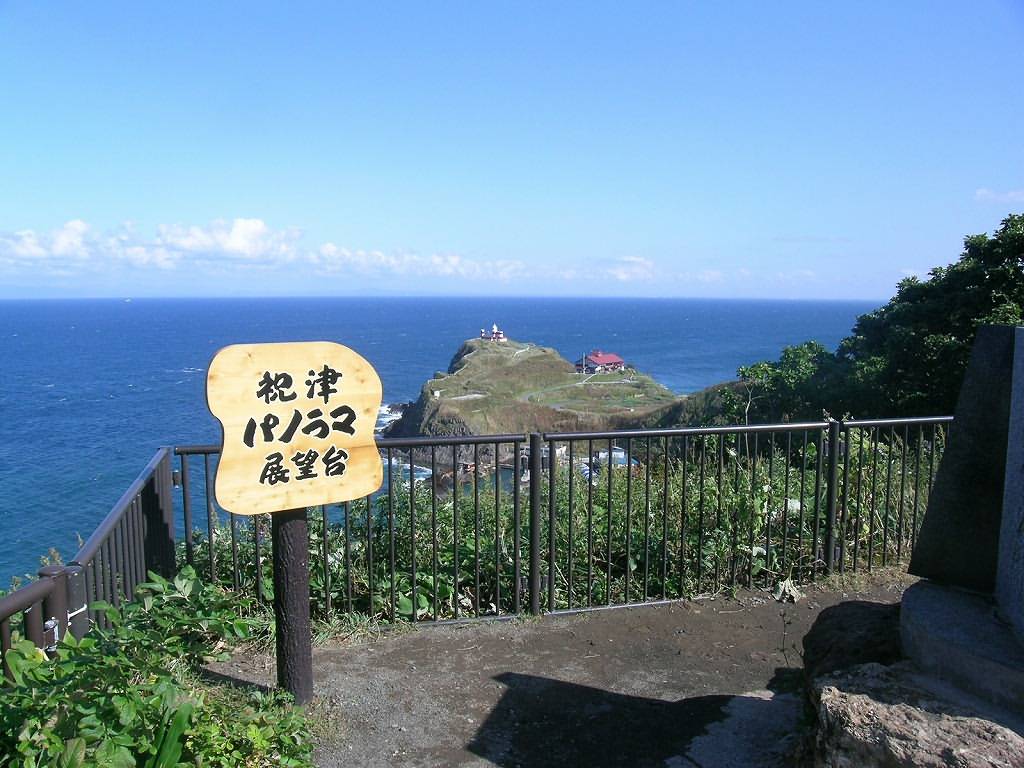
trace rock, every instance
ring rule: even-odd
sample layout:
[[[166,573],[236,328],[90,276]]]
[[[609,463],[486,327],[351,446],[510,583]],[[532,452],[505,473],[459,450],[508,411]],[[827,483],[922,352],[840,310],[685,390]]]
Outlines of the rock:
[[[887,667],[872,662],[816,678],[812,691],[812,703],[818,716],[818,727],[813,747],[813,766],[825,768],[908,767],[912,766],[954,768],[966,767],[1003,768],[1024,766],[1024,740],[1019,733],[997,721],[1008,721],[987,711],[983,714],[976,704],[951,689],[937,692],[909,661]]]
[[[807,679],[812,680],[826,673],[869,662],[889,665],[901,659],[900,622],[900,605],[859,601],[844,601],[821,612],[803,639],[803,659]]]
[[[940,583],[988,593],[994,592],[1002,513],[1011,398],[1015,332],[1013,326],[982,326],[978,329],[956,408],[949,444],[938,468],[911,558],[909,573]]]
[[[803,592],[799,590],[791,579],[786,579],[776,584],[773,594],[773,598],[777,601],[795,603],[802,599],[804,596]]]

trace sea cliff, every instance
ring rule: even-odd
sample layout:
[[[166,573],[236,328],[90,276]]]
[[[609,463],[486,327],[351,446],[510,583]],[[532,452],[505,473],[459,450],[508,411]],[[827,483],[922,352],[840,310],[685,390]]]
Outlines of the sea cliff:
[[[646,375],[629,367],[621,371],[577,374],[575,366],[552,349],[510,340],[471,339],[461,345],[446,371],[425,382],[417,399],[387,431],[388,436],[501,434],[534,431],[580,431],[672,426],[713,418],[706,411],[717,399],[707,391],[689,397],[679,396]]]

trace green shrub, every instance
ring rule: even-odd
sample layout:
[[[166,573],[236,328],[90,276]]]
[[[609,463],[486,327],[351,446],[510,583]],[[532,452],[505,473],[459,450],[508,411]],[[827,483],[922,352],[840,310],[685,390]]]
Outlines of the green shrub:
[[[131,766],[162,768],[185,765],[208,766],[309,766],[309,733],[301,713],[288,706],[285,694],[262,694],[206,683],[196,673],[201,662],[223,657],[231,644],[267,633],[266,620],[253,612],[250,603],[213,586],[201,584],[191,568],[186,568],[171,582],[150,573],[151,582],[139,586],[135,601],[120,608],[99,604],[110,621],[110,628],[95,627],[80,641],[67,634],[52,660],[28,641],[18,641],[5,656],[14,682],[4,691],[0,719],[0,766],[14,765],[30,767]]]

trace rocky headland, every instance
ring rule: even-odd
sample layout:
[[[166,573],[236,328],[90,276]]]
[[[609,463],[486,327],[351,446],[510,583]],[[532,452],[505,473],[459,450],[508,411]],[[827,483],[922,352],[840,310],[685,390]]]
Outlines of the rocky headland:
[[[386,431],[387,436],[428,436],[521,433],[529,431],[585,431],[674,426],[714,422],[723,384],[688,396],[677,395],[647,375],[627,366],[624,370],[582,374],[555,350],[509,339],[500,342],[482,338],[464,341],[446,370],[425,383],[417,400]]]

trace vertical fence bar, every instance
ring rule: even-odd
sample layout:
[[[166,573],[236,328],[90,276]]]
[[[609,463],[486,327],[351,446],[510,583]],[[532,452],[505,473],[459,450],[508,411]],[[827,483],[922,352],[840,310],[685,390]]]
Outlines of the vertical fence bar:
[[[258,602],[263,603],[265,599],[261,553],[261,526],[264,520],[263,516],[257,515],[252,517],[252,523],[254,547],[254,568],[256,584],[256,596]]]
[[[775,458],[775,431],[769,433],[768,460],[768,494],[765,506],[765,527],[764,546],[765,552],[764,587],[770,586],[775,563],[772,558],[772,517],[774,509],[774,486],[775,474],[774,470]]]
[[[67,574],[67,586],[69,618],[69,631],[78,639],[82,638],[89,628],[88,603],[88,594],[87,569],[78,563],[72,563],[66,568]]]
[[[715,531],[717,537],[723,534],[724,491],[723,480],[724,474],[726,434],[716,435],[717,447],[716,493]],[[735,507],[730,515],[730,536],[732,540],[732,546],[730,550],[730,583],[735,585],[736,561],[736,531],[735,522],[736,512]],[[716,589],[720,587],[722,581],[720,552],[716,550],[714,578]],[[736,455],[734,463],[736,468],[736,477],[738,483],[739,435],[736,435]]]
[[[369,603],[366,610],[373,616],[376,612],[376,608],[374,602],[374,501],[369,495],[366,499],[367,507],[367,591],[368,589],[367,599]]]
[[[786,431],[786,447],[783,465],[784,469],[784,482],[782,524],[781,563],[781,571],[788,579],[787,564],[787,552],[789,533],[789,518],[790,514],[789,503],[792,451],[792,431]]]
[[[13,679],[6,655],[12,644],[12,635],[9,617],[0,619],[0,659],[2,659],[2,673],[4,679],[9,680]]]
[[[473,443],[473,498],[474,520],[473,526],[474,534],[474,598],[473,603],[475,616],[480,617],[480,587],[481,579],[480,556],[480,535],[481,519],[479,501],[479,444]]]
[[[326,504],[320,506],[322,531],[321,534],[321,547],[323,586],[324,594],[324,615],[325,619],[330,620],[332,613],[330,558],[328,539],[329,528],[328,508]],[[237,575],[237,565],[236,567],[236,577]]]
[[[135,506],[134,511],[134,547],[136,566],[140,581],[148,580],[148,575],[146,569],[144,543],[144,521],[141,503]]]
[[[662,530],[661,539],[662,543],[661,562],[661,599],[666,599],[668,595],[667,587],[668,583],[668,517],[670,488],[669,487],[669,441],[667,435],[663,440],[663,458],[662,511]]]
[[[651,438],[647,437],[645,441],[646,446],[645,461],[645,487],[644,510],[644,559],[642,599],[645,603],[648,599],[648,593],[650,550],[650,524],[651,506],[650,502],[651,480],[651,448],[650,444]]]
[[[809,434],[806,428],[803,432],[803,445],[801,453],[800,476],[800,487],[799,510],[797,538],[797,550],[795,562],[795,566],[799,574],[803,566],[803,550],[804,530],[803,528],[804,522],[806,495],[806,478],[807,450],[809,438]]]
[[[42,611],[42,620],[50,624],[53,632],[52,643],[43,648],[52,655],[56,650],[57,644],[68,631],[68,584],[65,566],[53,565],[43,567],[38,572],[39,580],[51,580],[51,587],[49,591],[44,597],[41,605]]]
[[[825,574],[832,574],[835,567],[835,545],[836,513],[838,494],[838,467],[840,448],[840,423],[833,419],[829,419],[828,430],[828,469],[826,483],[826,517],[825,546]]]
[[[753,588],[753,576],[755,529],[757,518],[756,489],[756,483],[758,456],[758,445],[759,433],[754,432],[753,447],[751,448],[748,441],[748,459],[751,477],[750,486],[750,525],[748,543],[749,552],[747,574],[747,588]]]
[[[613,497],[613,479],[614,473],[612,469],[613,453],[614,444],[612,439],[608,439],[608,452],[604,470],[607,476],[606,532],[606,557],[605,604],[610,606],[612,598],[612,519]]]
[[[396,557],[395,550],[394,478],[393,466],[394,462],[394,457],[392,449],[388,448],[386,452],[388,489],[387,494],[388,540],[388,567],[390,576],[389,593],[390,599],[388,613],[392,621],[397,620],[397,612],[395,568]],[[367,504],[367,564],[370,602],[373,606],[373,541],[371,533],[372,521],[372,515],[371,504]]]
[[[815,578],[824,559],[821,544],[820,530],[822,513],[821,504],[823,473],[823,459],[825,435],[825,429],[818,428],[816,442],[815,482],[814,491],[814,519],[812,529],[811,553],[812,557],[810,577]]]
[[[181,489],[184,527],[186,562],[189,566],[194,564],[193,522],[190,489],[189,456],[184,453],[180,455],[181,477]]]
[[[500,451],[500,444],[496,442],[494,446],[494,539],[494,571],[495,575],[494,588],[494,603],[496,615],[500,615],[502,611],[501,606],[501,584],[502,534],[500,517],[501,505],[501,496],[500,492],[501,480]]]
[[[458,445],[452,445],[453,484],[453,503],[452,508],[453,536],[453,616],[457,619],[459,615],[460,562],[460,541],[459,537],[460,515],[460,490],[461,484]]]
[[[555,608],[556,596],[556,555],[557,535],[556,526],[557,522],[556,511],[556,474],[555,445],[554,441],[548,441],[548,581],[548,610],[552,612]]]
[[[702,589],[703,583],[704,536],[705,492],[706,436],[700,435],[699,461],[698,516],[698,546],[696,556],[696,588],[699,593]]]
[[[894,442],[894,427],[890,426],[888,442],[886,453],[886,487],[884,499],[884,505],[885,513],[882,519],[883,534],[882,557],[882,563],[883,567],[887,565],[888,560],[889,538],[889,522],[891,515],[891,504],[892,482],[893,460],[892,454]]]
[[[594,542],[593,531],[593,488],[595,479],[593,455],[594,451],[593,440],[589,438],[588,443],[587,501],[587,607],[593,607],[593,546]]]
[[[688,492],[689,436],[684,435],[682,441],[681,454],[682,458],[681,477],[680,521],[679,552],[678,558],[679,566],[679,597],[682,598],[687,596],[686,584],[688,555],[687,526],[688,508],[687,510]]]
[[[839,542],[839,572],[845,574],[847,543],[848,535],[849,491],[850,485],[849,476],[850,466],[852,462],[852,452],[851,439],[849,427],[841,423],[840,439],[843,446],[842,495],[840,504],[838,528]]]
[[[106,573],[106,581],[108,600],[116,607],[120,607],[121,601],[118,586],[118,565],[113,542],[113,536],[106,539],[103,546],[105,563],[108,565]]]
[[[209,564],[210,572],[210,581],[215,584],[217,583],[216,558],[215,554],[214,539],[216,530],[215,511],[211,494],[210,454],[204,454],[204,486],[206,507],[207,511]]]
[[[32,642],[38,648],[44,648],[44,633],[43,629],[44,619],[42,614],[43,608],[42,602],[36,602],[27,608],[22,612],[24,629],[26,638]]]
[[[735,455],[733,459],[733,489],[734,501],[730,516],[730,587],[735,587],[738,567],[738,545],[740,478],[742,450],[741,435],[737,432],[734,436],[735,444]],[[718,509],[716,513],[716,534],[721,532],[722,507],[724,494],[722,484],[722,466],[726,436],[724,433],[717,438],[719,442],[719,465],[717,494],[718,492]],[[717,565],[719,557],[716,553],[716,573],[715,582],[716,590],[722,586]]]
[[[858,568],[861,533],[861,517],[863,509],[863,485],[865,453],[864,448],[864,428],[858,428],[857,469],[856,494],[856,512],[854,526],[855,530],[853,540],[853,572],[856,573]]]
[[[918,519],[921,466],[922,446],[924,439],[924,428],[919,426],[915,450],[915,467],[912,520],[910,536],[910,547],[912,552],[916,544],[916,538],[918,526]]]
[[[897,532],[898,530],[897,542],[896,561],[901,563],[905,534],[904,505],[904,497],[906,490],[906,483],[907,467],[906,463],[908,442],[909,438],[909,425],[904,425],[901,450],[900,465],[900,486],[897,517]]]
[[[573,609],[573,599],[574,547],[574,492],[575,460],[574,451],[575,441],[569,440],[568,445],[568,511],[567,515],[568,533],[568,546],[567,585],[566,591],[567,595],[567,609]]]
[[[118,564],[116,588],[122,602],[128,602],[131,598],[131,592],[129,586],[129,572],[130,568],[126,536],[126,516],[122,516],[112,531]]]
[[[438,575],[439,558],[437,532],[437,473],[436,446],[431,445],[430,450],[431,472],[431,552],[432,560],[431,564],[432,582],[432,613],[434,622],[439,620],[439,606]]]
[[[353,610],[353,584],[351,550],[351,520],[352,504],[347,501],[343,503],[342,509],[344,517],[344,553],[346,580],[346,609],[350,614]],[[372,595],[367,610],[369,614],[373,614],[372,599]],[[370,507],[370,500],[368,496],[366,499],[366,507]]]
[[[415,494],[416,490],[414,450],[410,448],[409,453],[409,498],[410,554],[411,558],[410,563],[411,609],[410,621],[416,624],[418,608],[417,558]],[[392,580],[394,581],[396,575],[392,572]]]
[[[871,485],[869,510],[869,534],[868,543],[867,566],[868,571],[871,572],[874,564],[874,555],[875,523],[877,503],[877,469],[879,444],[878,427],[872,429],[872,452]]]
[[[232,567],[232,579],[233,589],[237,591],[240,586],[240,577],[238,559],[238,542],[237,517],[234,513],[229,513],[230,526]],[[326,536],[326,524],[323,530]]]
[[[624,603],[632,603],[631,594],[632,534],[631,526],[632,522],[632,443],[630,438],[626,438],[626,465],[626,508],[625,525],[626,549],[625,553],[626,557],[624,573],[625,583],[625,594]]]
[[[521,461],[522,457],[521,444],[518,440],[513,442],[513,528],[514,534],[513,551],[514,593],[513,597],[514,613],[518,615],[521,611],[522,590],[521,585],[522,576],[521,559],[521,510],[520,489],[522,470]]]
[[[530,536],[529,567],[529,586],[530,612],[534,615],[539,615],[541,611],[540,602],[540,517],[541,495],[541,451],[542,439],[538,433],[531,433],[529,437],[530,450],[529,455],[530,466],[529,507],[529,532]]]

